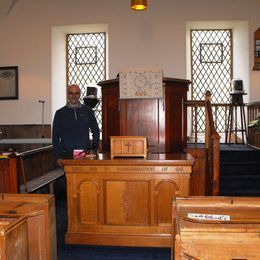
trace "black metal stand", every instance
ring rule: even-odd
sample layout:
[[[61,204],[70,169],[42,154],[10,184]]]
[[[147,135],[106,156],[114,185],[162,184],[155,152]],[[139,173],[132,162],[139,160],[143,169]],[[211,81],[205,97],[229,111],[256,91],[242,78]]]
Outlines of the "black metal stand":
[[[88,105],[93,108],[98,104],[100,100],[96,98],[83,98],[85,106],[86,105]]]
[[[235,133],[235,144],[237,144],[237,133],[241,131],[242,138],[242,142],[244,145],[246,141],[247,143],[247,137],[246,124],[245,111],[244,109],[245,105],[243,101],[243,95],[246,95],[246,93],[230,93],[231,97],[231,102],[229,108],[227,121],[225,135],[225,143],[230,145],[231,143],[231,133]],[[241,128],[238,128],[237,120],[238,114],[238,107],[240,110]]]

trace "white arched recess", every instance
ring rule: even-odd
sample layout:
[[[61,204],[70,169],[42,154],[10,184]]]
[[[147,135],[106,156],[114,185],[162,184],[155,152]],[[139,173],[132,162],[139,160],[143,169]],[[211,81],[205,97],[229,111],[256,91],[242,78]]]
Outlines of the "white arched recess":
[[[187,78],[191,79],[191,65],[190,30],[195,29],[232,29],[233,39],[233,78],[242,79],[245,91],[247,94],[244,98],[244,102],[248,102],[250,99],[250,57],[249,44],[250,40],[249,35],[249,26],[248,21],[243,21],[236,20],[232,21],[190,21],[186,22],[186,66]],[[190,133],[190,121],[188,118],[188,133]],[[188,99],[191,99],[191,92],[189,89]]]
[[[51,71],[51,93],[52,111],[51,109],[52,119],[54,118],[55,111],[66,104],[66,35],[68,34],[83,33],[87,33],[104,32],[108,35],[108,24],[89,24],[87,25],[78,25],[62,26],[58,26],[52,27],[51,32],[51,62],[52,66]],[[106,52],[108,49],[108,37],[106,37]],[[106,65],[107,70],[106,75],[108,75],[108,61]]]

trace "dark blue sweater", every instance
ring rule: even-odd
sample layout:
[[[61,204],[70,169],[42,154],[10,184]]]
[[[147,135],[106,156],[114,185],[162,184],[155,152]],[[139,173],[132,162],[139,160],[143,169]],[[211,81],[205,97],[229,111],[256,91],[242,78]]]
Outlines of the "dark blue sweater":
[[[92,108],[86,105],[82,105],[81,107],[75,108],[71,108],[67,106],[62,107],[61,109],[57,110],[54,117],[52,133],[52,141],[56,158],[62,158],[62,153],[72,153],[74,149],[86,149],[90,146],[89,133],[89,128],[93,135],[93,144],[98,148],[99,140],[99,130],[97,122]]]

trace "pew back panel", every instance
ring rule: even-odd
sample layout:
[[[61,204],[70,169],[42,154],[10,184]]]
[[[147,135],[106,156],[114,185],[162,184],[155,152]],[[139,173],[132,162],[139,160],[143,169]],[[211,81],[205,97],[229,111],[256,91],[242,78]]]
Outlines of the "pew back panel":
[[[64,175],[63,171],[57,168],[57,164],[53,154],[53,146],[51,145],[46,146],[35,149],[22,152],[17,152],[9,155],[9,159],[0,160],[0,192],[5,193],[32,192],[38,189],[47,184],[50,184],[50,187],[53,187],[53,183],[59,178]]]
[[[174,235],[175,239],[172,249],[172,256],[175,260],[180,259],[204,259],[260,259],[260,198],[207,197],[194,197],[190,198],[176,198],[173,208],[173,212],[176,216]],[[175,254],[174,252],[175,245]]]
[[[10,215],[0,214],[0,260],[19,259],[28,259],[28,250],[27,229],[26,219],[24,216],[20,216],[16,215],[17,216]]]

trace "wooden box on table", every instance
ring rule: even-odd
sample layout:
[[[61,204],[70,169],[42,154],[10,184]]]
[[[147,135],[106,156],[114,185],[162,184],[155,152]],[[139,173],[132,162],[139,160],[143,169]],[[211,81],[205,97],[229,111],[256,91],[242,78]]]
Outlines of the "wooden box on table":
[[[223,260],[228,259],[260,259],[260,198],[226,197],[192,197],[188,198],[176,198],[173,207],[173,212],[176,216],[175,227],[173,233],[175,245],[172,248],[172,259],[178,260],[181,259],[219,259]]]
[[[56,260],[57,258],[56,226],[55,209],[55,200],[53,195],[45,194],[0,194],[0,214],[11,214],[14,216],[21,215],[26,217],[28,232],[29,259],[45,259]]]
[[[111,158],[116,157],[146,157],[147,155],[147,138],[142,136],[111,136],[110,139],[111,153],[110,151],[111,157]]]
[[[18,216],[6,215],[0,214],[0,259],[5,260],[28,259],[28,249],[27,230],[27,226],[26,217],[22,216]]]

